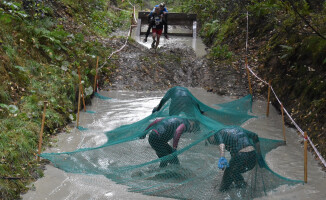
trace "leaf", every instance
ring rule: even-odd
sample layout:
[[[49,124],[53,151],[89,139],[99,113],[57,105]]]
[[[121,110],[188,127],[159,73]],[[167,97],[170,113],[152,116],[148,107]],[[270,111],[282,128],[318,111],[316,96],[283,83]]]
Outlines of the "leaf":
[[[15,66],[13,67],[21,71],[26,72],[26,69],[23,67],[19,66]]]
[[[8,111],[13,114],[17,113],[19,110],[17,106],[13,105],[9,105],[8,107]]]
[[[89,88],[85,88],[85,92],[86,96],[88,96],[92,94],[93,92],[93,90],[92,86],[87,87]]]
[[[8,105],[4,104],[0,104],[0,107],[3,108],[8,109]]]
[[[288,50],[292,50],[293,48],[293,47],[285,45],[280,45],[280,47],[282,47],[284,49]]]
[[[12,16],[11,16],[7,14],[4,14],[0,15],[0,21],[1,21],[6,24],[9,24],[12,20]]]

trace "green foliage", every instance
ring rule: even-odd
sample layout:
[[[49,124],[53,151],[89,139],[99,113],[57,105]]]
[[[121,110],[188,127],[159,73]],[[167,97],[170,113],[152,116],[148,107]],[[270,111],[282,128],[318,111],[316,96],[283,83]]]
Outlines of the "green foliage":
[[[228,45],[223,45],[221,46],[217,45],[213,47],[211,53],[209,54],[215,58],[213,59],[220,59],[222,60],[227,59],[231,59],[233,55],[233,53],[232,52],[228,50]]]
[[[282,6],[282,2],[281,1],[273,0],[259,1],[261,0],[251,0],[251,3],[249,7],[248,5],[248,12],[255,18],[263,18],[268,16],[279,12]]]
[[[129,23],[124,23],[124,19],[130,16],[128,11],[108,11],[107,0],[61,1],[43,1],[39,4],[33,0],[27,7],[17,0],[0,1],[0,21],[1,25],[0,32],[0,67],[1,71],[0,80],[0,166],[0,177],[16,177],[21,178],[14,181],[10,180],[0,179],[0,199],[19,199],[20,193],[27,190],[26,185],[35,177],[40,177],[42,171],[37,168],[35,160],[36,149],[45,100],[49,102],[47,109],[44,133],[44,143],[48,142],[48,136],[57,132],[74,118],[77,105],[76,95],[78,91],[78,80],[77,65],[81,67],[81,72],[87,100],[92,94],[96,57],[100,56],[101,65],[102,59],[111,53],[112,49],[98,41],[99,35],[105,36],[117,28]],[[99,71],[104,74],[111,74],[111,69],[106,67]]]
[[[202,37],[203,35],[204,40],[206,43],[211,42],[212,39],[213,41],[215,34],[216,36],[220,28],[220,24],[218,20],[215,20],[210,23],[210,22],[204,24],[202,29],[201,32]]]
[[[15,59],[17,56],[18,55],[16,51],[16,47],[13,47],[9,45],[4,45],[3,48],[5,51],[5,52],[11,60],[15,60]]]
[[[223,59],[221,60],[227,59],[231,59],[233,55],[233,54],[230,50],[228,45],[224,43],[224,39],[229,33],[233,28],[233,27],[237,25],[236,21],[230,19],[221,24],[218,20],[215,20],[210,23],[206,23],[203,27],[200,35],[204,37],[204,42],[207,44],[212,44],[210,55],[214,57],[214,59]]]
[[[34,170],[36,166],[35,157],[37,146],[37,140],[36,133],[39,129],[37,124],[26,121],[21,119],[20,115],[6,118],[1,121],[0,132],[1,132],[0,137],[0,157],[1,161],[0,174],[1,177],[26,178],[34,178],[30,175],[34,174]],[[19,199],[20,194],[16,191],[24,191],[27,189],[24,185],[28,182],[28,179],[21,179],[20,181],[16,181],[1,179],[0,182],[1,186],[0,191],[0,196],[5,199]]]
[[[3,103],[9,103],[10,101],[10,96],[8,92],[9,91],[7,91],[2,87],[0,87],[0,102]]]
[[[10,23],[14,20],[21,20],[28,17],[28,14],[20,7],[22,7],[20,2],[5,1],[1,1],[0,4],[0,21],[6,24],[8,24]]]
[[[284,45],[280,45],[281,49],[282,47],[283,53],[283,55],[279,58],[283,59],[287,58],[293,55],[294,51],[294,48],[290,46]]]
[[[317,66],[319,66],[326,65],[325,50],[326,52],[326,40],[318,36],[312,36],[305,38],[302,42],[302,44],[299,51],[300,57],[304,58],[308,58],[312,59],[312,63]]]
[[[13,105],[0,104],[0,108],[3,108],[5,111],[6,112],[9,114],[17,114],[19,110],[17,106]]]

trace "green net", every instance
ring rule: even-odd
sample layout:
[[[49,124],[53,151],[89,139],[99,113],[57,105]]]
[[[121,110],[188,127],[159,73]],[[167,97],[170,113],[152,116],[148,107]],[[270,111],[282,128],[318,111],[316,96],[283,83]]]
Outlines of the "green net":
[[[96,92],[95,93],[95,97],[96,97],[103,100],[107,100],[112,99],[112,98],[104,96]]]
[[[264,158],[267,153],[281,145],[285,145],[283,141],[260,138],[254,133],[239,127],[242,123],[255,116],[247,114],[251,109],[252,98],[250,95],[238,100],[224,104],[220,104],[218,109],[211,108],[197,100],[185,87],[174,87],[169,90],[161,100],[158,106],[154,108],[151,115],[135,123],[121,126],[105,133],[108,141],[100,147],[80,149],[72,152],[56,153],[42,153],[41,157],[50,160],[55,166],[68,172],[76,173],[99,174],[104,175],[117,183],[129,186],[130,191],[149,195],[181,199],[251,199],[262,196],[285,185],[293,185],[302,182],[285,178],[272,171],[265,162]]]

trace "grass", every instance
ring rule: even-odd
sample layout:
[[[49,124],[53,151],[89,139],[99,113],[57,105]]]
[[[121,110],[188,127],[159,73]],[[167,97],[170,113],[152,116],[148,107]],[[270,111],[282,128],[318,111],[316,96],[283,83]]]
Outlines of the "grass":
[[[20,194],[28,190],[27,185],[32,181],[42,176],[42,163],[37,163],[36,158],[43,111],[43,101],[49,101],[46,113],[46,118],[44,132],[44,143],[46,147],[51,135],[60,131],[68,123],[72,121],[71,116],[74,116],[77,108],[76,97],[78,90],[78,74],[77,67],[80,67],[83,83],[83,87],[87,89],[87,99],[91,98],[95,72],[96,56],[100,57],[100,66],[104,61],[104,57],[111,54],[112,50],[100,41],[117,28],[122,26],[125,19],[129,16],[128,11],[110,11],[105,0],[90,1],[86,0],[78,1],[42,1],[42,4],[24,8],[20,1],[0,1],[0,21],[1,25],[0,34],[0,122],[0,199],[20,199]],[[115,67],[108,64],[99,73],[104,76],[108,76]],[[91,40],[90,36],[96,39]]]

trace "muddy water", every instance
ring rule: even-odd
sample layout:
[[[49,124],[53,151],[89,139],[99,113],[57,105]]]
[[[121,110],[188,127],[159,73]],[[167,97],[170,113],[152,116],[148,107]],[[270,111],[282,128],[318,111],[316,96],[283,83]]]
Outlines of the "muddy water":
[[[52,148],[47,149],[46,152],[60,152],[71,151],[81,148],[98,146],[106,142],[105,132],[125,124],[129,124],[138,121],[151,114],[152,108],[156,106],[160,100],[164,95],[165,91],[158,92],[109,91],[111,92],[101,92],[102,95],[114,98],[110,100],[93,99],[92,106],[87,107],[87,110],[96,112],[93,114],[85,112],[81,112],[80,119],[80,126],[89,129],[85,131],[80,131],[75,128],[75,124],[71,124],[71,130],[57,135],[57,141]],[[127,186],[118,185],[101,175],[87,175],[66,173],[50,164],[46,166],[43,178],[37,180],[31,190],[26,194],[22,196],[24,200],[47,199],[47,200],[70,199],[88,200],[91,199],[122,199],[127,200],[142,199],[167,199],[157,197],[145,196],[140,194],[127,192]],[[283,176],[292,179],[303,180],[303,149],[300,143],[301,139],[293,129],[287,128],[286,133],[287,145],[278,148],[267,154],[266,160],[271,169]],[[262,199],[310,199],[314,200],[325,199],[326,195],[326,177],[325,173],[321,171],[312,155],[308,153],[308,183],[303,185],[299,184],[290,188],[286,187],[280,188],[279,191],[270,193]],[[271,108],[269,118],[265,117],[266,107],[266,102],[255,101],[253,105],[253,112],[258,118],[247,121],[242,127],[258,133],[260,137],[283,140],[281,118],[274,108]],[[208,105],[231,101],[236,98],[232,97],[218,96],[197,88],[190,88],[190,90],[199,100]]]

